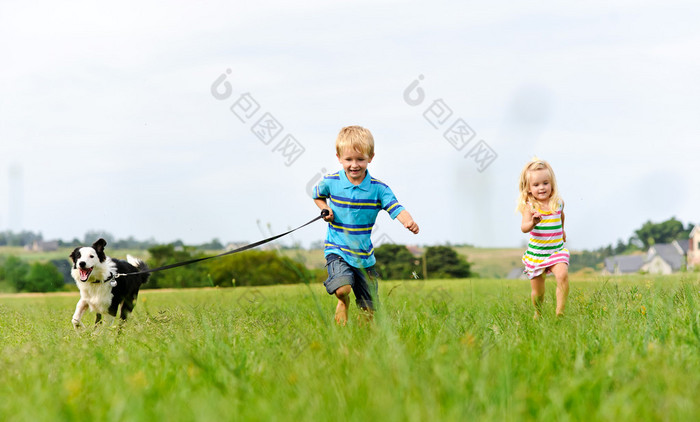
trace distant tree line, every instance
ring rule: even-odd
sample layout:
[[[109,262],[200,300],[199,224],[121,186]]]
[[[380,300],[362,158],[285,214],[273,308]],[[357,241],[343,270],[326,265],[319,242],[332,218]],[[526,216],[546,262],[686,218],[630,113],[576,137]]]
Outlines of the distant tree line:
[[[276,251],[253,250],[166,271],[154,273],[145,288],[164,288],[218,286],[225,287],[319,282],[326,278],[325,269],[309,269],[295,260],[279,255]],[[426,276],[431,279],[476,277],[469,262],[448,245],[426,247],[421,256],[414,256],[405,245],[385,244],[375,248],[376,266],[383,279],[402,280]],[[607,257],[646,249],[653,244],[671,242],[675,240],[687,241],[693,225],[689,224],[685,227],[675,217],[660,223],[646,222],[625,242],[619,239],[615,247],[611,244],[592,251],[585,251],[571,256],[570,271],[576,271],[586,267],[597,268]],[[0,281],[6,282],[17,291],[53,291],[62,289],[65,284],[73,281],[69,278],[70,265],[67,259],[48,263],[28,263],[15,256],[0,256]],[[91,231],[86,233],[83,241],[76,239],[69,243],[61,242],[61,246],[80,246],[93,243],[96,238],[104,237],[113,249],[147,249],[150,255],[147,264],[154,268],[205,256],[205,250],[220,250],[225,248],[218,239],[198,246],[186,246],[180,241],[165,245],[158,245],[152,240],[141,242],[131,237],[124,240],[116,240],[107,232]],[[0,232],[0,246],[24,246],[43,239],[41,235],[25,231],[18,233]]]
[[[658,244],[670,243],[677,239],[680,242],[687,242],[694,225],[689,223],[684,227],[682,222],[673,217],[665,221],[658,223],[654,223],[650,221],[645,222],[642,227],[634,231],[634,234],[625,242],[620,238],[615,245],[610,244],[591,251],[585,250],[576,254],[572,254],[570,261],[570,271],[574,272],[587,267],[592,268],[596,268],[600,266],[606,258],[617,255],[628,254],[639,251],[646,251],[651,245]]]
[[[57,266],[51,263],[34,263],[30,264],[15,256],[0,256],[0,280],[7,282],[13,288],[19,292],[48,292],[61,290],[65,284],[64,274],[59,270]]]
[[[100,238],[104,238],[111,249],[128,249],[145,250],[159,244],[155,239],[142,240],[138,240],[131,236],[125,239],[117,239],[111,233],[104,231],[91,230],[85,233],[82,239],[77,238],[67,241],[60,239],[57,241],[59,247],[78,247],[86,245],[90,245],[96,240]],[[43,233],[36,233],[29,231],[23,231],[16,233],[9,231],[2,231],[0,234],[0,246],[5,246],[20,247],[31,246],[36,242],[44,241]],[[215,238],[208,242],[196,246],[197,248],[207,250],[221,250],[225,247],[219,239]],[[171,243],[176,247],[185,246],[184,242],[177,240]]]
[[[163,271],[153,273],[145,288],[172,288],[217,286],[222,287],[309,283],[323,282],[327,276],[325,268],[317,269],[310,269],[300,262],[271,250],[250,250],[245,252]],[[375,249],[378,270],[384,279],[409,279],[414,277],[414,272],[423,276],[423,257],[416,257],[403,245],[385,244]],[[426,269],[430,278],[464,278],[476,275],[470,270],[472,265],[451,248],[444,245],[425,248]],[[182,245],[169,244],[152,246],[148,250],[150,257],[147,263],[152,269],[207,256],[202,248]]]
[[[264,250],[251,250],[239,254],[235,254],[154,273],[144,288],[152,289],[218,286],[222,287],[309,283],[320,283],[327,277],[325,268],[310,269],[301,263],[274,251]],[[451,247],[445,246],[426,247],[422,256],[415,256],[403,245],[385,244],[375,249],[378,270],[383,279],[402,280],[425,276],[426,269],[428,278],[464,278],[478,276],[471,271],[471,264]],[[15,256],[1,256],[0,261],[0,280],[19,292],[46,292],[62,290],[67,283],[73,283],[70,273],[71,267],[69,260],[58,260],[47,263],[28,263]],[[146,261],[151,269],[204,257],[206,252],[196,247],[169,244],[152,246],[148,250],[150,258]]]
[[[300,262],[279,254],[275,251],[261,250],[252,250],[161,272],[153,273],[146,288],[168,288],[218,286],[222,287],[309,283],[323,282],[327,276],[325,268],[317,269],[310,269]],[[471,264],[451,247],[445,246],[425,247],[424,256],[416,257],[403,245],[385,244],[375,248],[376,267],[383,279],[389,280],[410,279],[417,276],[422,277],[425,268],[429,278],[464,278],[478,276],[471,271]],[[206,256],[202,250],[194,247],[176,247],[172,244],[155,246],[148,249],[150,256],[148,263],[151,268],[155,268]]]
[[[287,257],[279,255],[276,251],[260,250],[250,250],[242,253],[230,255],[165,271],[153,273],[145,288],[172,288],[217,286],[222,287],[309,283],[319,281],[319,271],[310,270],[302,264]],[[176,263],[204,257],[202,250],[192,247],[177,247],[171,245],[160,245],[149,248],[150,258],[147,262],[152,269]]]
[[[4,231],[0,233],[0,246],[11,246],[20,247],[28,245],[32,245],[36,241],[42,241],[43,239],[41,233],[36,234],[32,232],[28,231],[22,231],[18,233],[14,233],[10,231]]]
[[[325,269],[313,270],[290,258],[279,255],[276,251],[253,250],[242,253],[153,273],[147,284],[142,287],[149,289],[218,286],[223,287],[305,283],[318,282],[324,279]],[[6,283],[13,290],[19,292],[47,292],[63,290],[67,284],[74,283],[70,276],[71,266],[69,259],[57,260],[46,263],[28,263],[16,256],[0,256],[0,282]],[[203,251],[194,247],[180,247],[170,244],[156,246],[149,248],[150,258],[146,261],[150,268],[155,268],[189,260],[204,257]]]
[[[405,280],[420,277],[426,277],[432,279],[457,278],[465,278],[478,276],[471,271],[471,263],[461,256],[452,248],[448,246],[436,246],[426,247],[422,256],[414,256],[405,245],[391,244],[384,244],[375,248],[376,266],[377,270],[383,279],[392,280]]]

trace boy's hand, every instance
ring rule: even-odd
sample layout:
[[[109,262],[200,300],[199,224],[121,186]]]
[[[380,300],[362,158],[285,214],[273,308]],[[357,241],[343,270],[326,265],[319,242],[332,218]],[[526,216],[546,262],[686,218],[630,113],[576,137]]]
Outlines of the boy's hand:
[[[419,228],[408,211],[402,210],[397,217],[400,223],[403,223],[404,227],[408,229],[415,234],[419,233]]]
[[[405,227],[413,233],[416,234],[419,232],[419,227],[415,221],[411,220],[410,221],[404,222],[404,227]]]
[[[332,222],[334,218],[334,215],[332,209],[329,208],[325,208],[323,209],[328,211],[328,213],[323,218],[324,221],[328,222]]]

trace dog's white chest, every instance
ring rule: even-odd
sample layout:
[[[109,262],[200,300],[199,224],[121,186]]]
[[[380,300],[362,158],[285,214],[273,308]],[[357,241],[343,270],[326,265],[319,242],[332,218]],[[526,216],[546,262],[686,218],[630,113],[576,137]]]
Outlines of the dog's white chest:
[[[112,301],[113,295],[111,291],[111,287],[109,283],[84,283],[79,286],[81,297],[89,306],[91,310],[97,313],[106,313]]]

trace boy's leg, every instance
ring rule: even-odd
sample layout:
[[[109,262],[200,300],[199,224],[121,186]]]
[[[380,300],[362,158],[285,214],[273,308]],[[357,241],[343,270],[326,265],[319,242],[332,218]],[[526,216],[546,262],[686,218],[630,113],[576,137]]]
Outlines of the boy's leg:
[[[359,316],[361,322],[367,322],[372,320],[375,308],[378,303],[378,282],[379,276],[373,267],[361,269],[362,268],[355,269],[356,278],[353,284],[353,290],[355,294],[357,306],[363,311]]]
[[[541,274],[531,279],[531,297],[532,303],[535,308],[534,318],[537,319],[541,314],[542,302],[543,304],[545,293],[545,287],[544,274]]]
[[[352,289],[353,279],[353,273],[348,264],[338,255],[332,254],[326,257],[327,261],[326,265],[327,269],[328,277],[324,284],[328,293],[334,295],[338,298],[335,315],[335,321],[340,325],[345,325],[347,320],[349,301],[349,295]]]
[[[350,285],[344,285],[336,290],[335,294],[338,299],[335,314],[335,319],[336,323],[343,326],[346,325],[348,317],[349,295],[352,289]]]
[[[568,265],[565,263],[559,263],[554,265],[551,269],[552,272],[555,276],[557,284],[556,291],[556,316],[563,316],[569,292],[568,269]]]

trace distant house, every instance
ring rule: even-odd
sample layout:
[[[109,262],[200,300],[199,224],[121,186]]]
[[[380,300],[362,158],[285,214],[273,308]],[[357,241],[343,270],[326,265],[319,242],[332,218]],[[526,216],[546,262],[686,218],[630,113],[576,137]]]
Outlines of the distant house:
[[[682,251],[683,256],[687,258],[687,256],[689,249],[689,242],[683,241],[682,240],[680,241],[676,240],[678,241],[674,241],[673,244],[677,244],[677,247],[681,249]]]
[[[57,239],[52,241],[34,241],[32,245],[25,246],[25,250],[30,250],[36,252],[43,252],[54,251],[58,250],[59,244]]]
[[[682,270],[685,264],[688,247],[684,248],[684,242],[673,241],[672,243],[666,244],[657,244],[650,247],[645,255],[640,254],[636,255],[618,255],[611,257],[605,259],[603,275],[616,275],[640,273],[641,272],[652,274],[670,274]]]
[[[641,255],[617,255],[612,257],[606,258],[604,264],[603,275],[613,275],[634,274],[640,272],[645,262],[645,256],[640,254]]]
[[[689,237],[688,247],[687,254],[687,265],[688,269],[692,269],[700,267],[700,225],[696,225],[692,230]]]
[[[413,245],[406,245],[406,249],[415,257],[421,257],[423,254],[423,249],[417,246]]]
[[[650,247],[648,251],[646,260],[642,269],[642,271],[652,274],[669,274],[680,271],[684,267],[685,261],[685,251],[679,242],[675,241],[669,244],[657,244]]]

